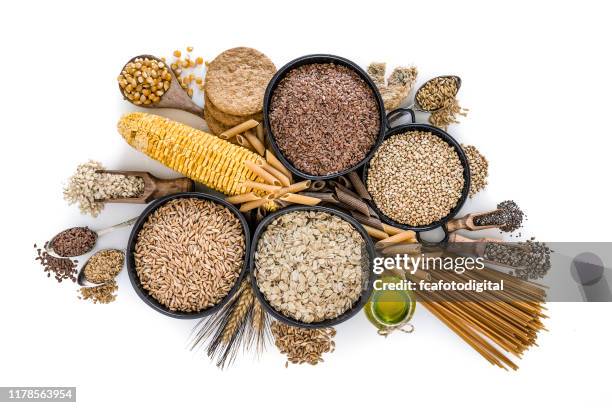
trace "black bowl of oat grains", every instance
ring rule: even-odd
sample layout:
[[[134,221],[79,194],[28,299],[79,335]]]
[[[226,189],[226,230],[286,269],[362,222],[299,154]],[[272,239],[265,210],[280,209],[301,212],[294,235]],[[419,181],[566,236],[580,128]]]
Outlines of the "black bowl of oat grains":
[[[235,207],[218,197],[200,192],[189,192],[170,195],[156,200],[145,209],[134,226],[128,241],[127,254],[128,273],[132,286],[143,301],[158,312],[175,318],[188,319],[204,317],[220,309],[236,292],[247,272],[250,243],[250,231],[246,219]]]
[[[293,173],[303,178],[313,180],[325,180],[349,173],[366,163],[383,140],[385,115],[384,105],[378,89],[366,72],[353,62],[341,57],[323,54],[302,56],[288,63],[277,72],[268,85],[264,98],[263,117],[270,144],[276,156]]]
[[[356,315],[370,298],[374,282],[373,263],[376,255],[373,242],[365,230],[355,219],[336,209],[317,206],[290,206],[270,214],[260,222],[254,234],[249,261],[253,291],[264,307],[274,318],[292,326],[311,328],[331,327],[347,320]]]
[[[469,194],[471,178],[468,159],[462,147],[450,134],[439,128],[426,124],[414,123],[414,112],[410,109],[399,109],[388,113],[386,120],[387,131],[381,144],[371,159],[363,168],[362,177],[365,186],[372,197],[371,206],[383,222],[399,228],[416,231],[418,239],[422,242],[420,232],[442,228],[444,236],[441,242],[446,242],[448,238],[446,223],[460,211]],[[409,113],[413,122],[392,127],[389,123]]]

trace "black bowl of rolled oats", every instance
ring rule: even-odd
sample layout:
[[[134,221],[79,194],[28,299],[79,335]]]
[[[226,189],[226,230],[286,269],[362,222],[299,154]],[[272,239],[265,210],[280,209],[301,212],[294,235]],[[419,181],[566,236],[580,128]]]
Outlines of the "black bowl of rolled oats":
[[[127,262],[128,274],[132,285],[141,299],[151,307],[161,313],[175,318],[188,319],[203,317],[217,311],[233,296],[247,272],[250,243],[250,231],[246,219],[236,208],[218,197],[198,192],[189,192],[170,195],[154,201],[144,211],[134,226],[128,241]]]
[[[329,327],[345,321],[360,311],[370,297],[374,278],[373,267],[375,252],[373,243],[363,227],[352,218],[338,210],[324,207],[290,206],[269,215],[260,222],[255,232],[249,260],[254,293],[269,313],[282,322],[295,326],[309,328]]]
[[[384,138],[385,109],[378,89],[368,74],[356,64],[345,58],[324,54],[316,54],[297,58],[278,70],[268,85],[264,97],[263,117],[270,145],[276,156],[291,172],[305,179],[314,180],[331,179],[355,170],[367,162]]]

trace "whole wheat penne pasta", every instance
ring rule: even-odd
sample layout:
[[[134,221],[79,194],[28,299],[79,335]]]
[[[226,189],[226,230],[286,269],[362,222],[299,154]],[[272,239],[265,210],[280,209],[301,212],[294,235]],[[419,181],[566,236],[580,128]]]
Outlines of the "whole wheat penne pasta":
[[[254,173],[260,177],[265,180],[266,183],[276,186],[281,186],[281,182],[275,177],[271,174],[266,171],[262,166],[260,166],[249,160],[244,161],[245,166],[251,170]]]
[[[309,188],[312,182],[309,180],[303,180],[305,181],[298,182],[282,188],[277,191],[277,196],[283,195],[287,193],[296,193],[302,191],[303,191]]]
[[[256,135],[252,130],[244,131],[244,135],[249,142],[261,156],[265,156],[265,148],[262,142],[258,139]]]
[[[246,212],[252,210],[261,206],[265,204],[269,201],[267,198],[262,198],[257,200],[251,201],[245,203],[240,207],[240,211],[242,212]]]
[[[226,201],[232,204],[241,204],[250,201],[256,200],[262,198],[252,192],[248,192],[250,193],[239,194],[241,195],[232,196],[227,198]]]
[[[241,183],[241,187],[265,191],[271,193],[277,192],[281,187],[279,186],[266,184],[248,180]]]
[[[379,230],[363,224],[361,224],[362,226],[371,237],[380,240],[385,239],[389,237],[389,235],[383,231]]]
[[[421,245],[416,243],[404,243],[398,244],[393,245],[383,248],[381,252],[385,255],[406,254],[412,254],[419,255],[421,252]]]
[[[415,231],[410,230],[406,230],[399,233],[391,236],[379,242],[378,244],[386,246],[392,244],[403,242],[403,241],[410,242],[415,239],[416,235]]]
[[[326,181],[322,180],[316,180],[318,181],[314,181],[309,188],[310,191],[319,191],[323,190],[326,186],[327,185]]]
[[[279,161],[273,153],[272,151],[268,150],[266,150],[265,155],[266,161],[271,165],[291,179],[292,176],[290,171]]]
[[[242,133],[257,126],[260,123],[253,119],[250,119],[246,121],[227,130],[221,133],[219,137],[223,139],[228,139],[232,137]]]
[[[384,231],[390,235],[395,235],[405,231],[401,229],[387,224],[385,224],[383,222],[383,227]]]
[[[263,169],[274,176],[275,177],[280,181],[282,186],[287,187],[291,185],[289,178],[281,172],[272,166],[265,162],[262,166]]]
[[[321,200],[316,198],[297,194],[287,193],[279,197],[280,200],[292,203],[297,204],[312,206],[319,204]]]
[[[254,152],[256,152],[255,148],[254,148],[244,136],[239,134],[234,138],[236,140],[237,144],[250,150]]]
[[[256,128],[256,133],[257,137],[262,144],[265,144],[265,132],[264,127],[262,123],[259,123],[257,127]]]

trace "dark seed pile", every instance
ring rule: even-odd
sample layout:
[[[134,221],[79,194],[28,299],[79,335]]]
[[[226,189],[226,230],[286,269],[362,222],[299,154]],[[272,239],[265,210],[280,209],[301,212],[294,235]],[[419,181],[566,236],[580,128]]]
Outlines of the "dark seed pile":
[[[34,246],[37,253],[35,260],[40,262],[48,276],[46,277],[51,277],[51,273],[57,281],[62,282],[65,278],[74,282],[76,281],[77,268],[76,270],[77,262],[66,258],[58,258],[51,255],[43,249],[39,248],[35,245]]]
[[[485,258],[513,268],[512,274],[523,280],[534,279],[539,279],[545,276],[551,267],[550,255],[553,251],[544,243],[535,241],[535,237],[531,239],[519,244],[496,243],[496,242],[487,243],[485,250]]]
[[[497,205],[497,210],[478,216],[474,217],[474,224],[478,226],[495,225],[501,225],[500,229],[505,232],[513,232],[522,226],[524,217],[524,213],[514,201],[510,200],[506,200]]]
[[[381,126],[379,109],[373,92],[366,82],[354,71],[344,66],[333,64],[309,64],[291,70],[279,83],[272,96],[269,115],[272,132],[281,151],[296,168],[310,175],[326,175],[338,172],[354,166],[366,156],[376,141]]]
[[[55,237],[52,244],[52,248],[58,255],[66,257],[73,257],[85,254],[93,248],[97,239],[96,233],[86,227],[75,227],[63,231]]]

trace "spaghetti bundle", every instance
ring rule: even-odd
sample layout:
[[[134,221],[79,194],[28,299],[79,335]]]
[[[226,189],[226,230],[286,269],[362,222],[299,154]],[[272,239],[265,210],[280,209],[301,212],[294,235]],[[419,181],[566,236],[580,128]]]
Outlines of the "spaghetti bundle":
[[[446,270],[428,269],[432,281],[439,281],[465,283],[471,280],[482,282],[487,281],[504,284],[502,293],[493,291],[477,293],[466,291],[435,291],[417,290],[417,298],[422,305],[492,364],[505,369],[518,369],[518,365],[508,356],[520,357],[530,347],[536,344],[537,333],[545,328],[541,320],[547,317],[543,312],[546,293],[544,287],[489,268],[484,268],[480,270],[471,270],[461,274]],[[412,280],[418,281],[419,279],[409,275]]]

